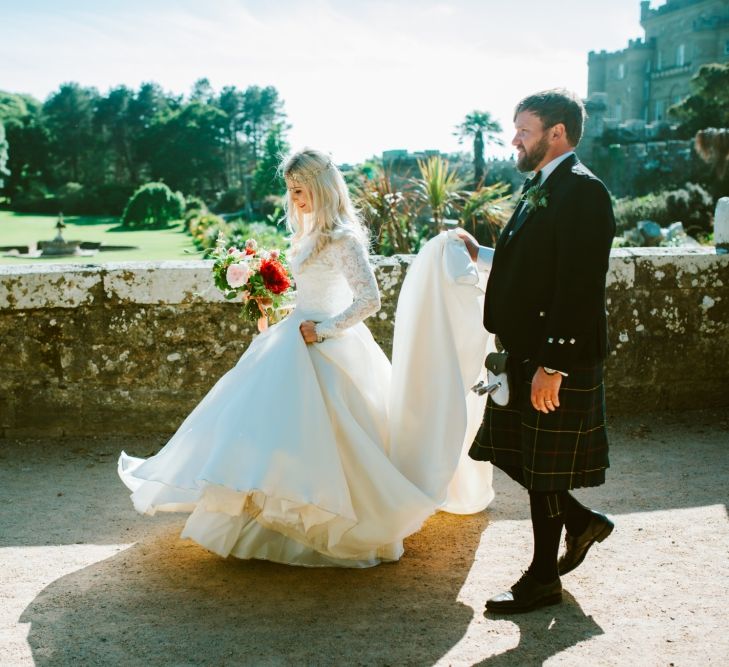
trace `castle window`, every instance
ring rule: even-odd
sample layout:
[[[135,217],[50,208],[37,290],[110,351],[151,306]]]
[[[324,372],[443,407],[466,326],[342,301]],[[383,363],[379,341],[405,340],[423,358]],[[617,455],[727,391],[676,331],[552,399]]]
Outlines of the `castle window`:
[[[665,111],[665,102],[662,100],[657,100],[655,103],[655,119],[653,120],[659,121],[664,119]]]
[[[724,51],[724,55],[729,55],[729,40],[726,40],[725,42]]]
[[[659,50],[657,53],[656,69],[661,71],[662,67],[662,52]]]
[[[622,104],[620,100],[619,99],[616,103],[615,108],[615,119],[621,122],[622,118]]]
[[[624,63],[620,63],[618,66],[617,73],[617,78],[620,80],[624,79],[625,75],[625,67]]]
[[[676,58],[676,65],[680,67],[684,66],[686,64],[685,57],[685,44],[681,44],[677,47]]]

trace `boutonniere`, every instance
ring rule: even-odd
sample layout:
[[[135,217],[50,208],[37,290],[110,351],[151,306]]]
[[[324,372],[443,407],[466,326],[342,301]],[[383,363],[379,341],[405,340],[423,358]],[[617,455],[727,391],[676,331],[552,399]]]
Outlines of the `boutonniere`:
[[[527,206],[531,209],[535,210],[539,208],[546,208],[548,205],[548,197],[549,193],[546,187],[540,185],[529,189],[525,195],[525,201]]]

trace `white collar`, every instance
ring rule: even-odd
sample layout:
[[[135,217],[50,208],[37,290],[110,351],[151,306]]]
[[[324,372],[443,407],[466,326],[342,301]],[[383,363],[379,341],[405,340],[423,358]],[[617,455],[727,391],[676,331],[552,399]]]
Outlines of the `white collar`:
[[[569,151],[555,158],[546,165],[541,169],[541,175],[540,184],[544,184],[547,179],[555,170],[561,163],[569,157],[575,154],[574,151]]]

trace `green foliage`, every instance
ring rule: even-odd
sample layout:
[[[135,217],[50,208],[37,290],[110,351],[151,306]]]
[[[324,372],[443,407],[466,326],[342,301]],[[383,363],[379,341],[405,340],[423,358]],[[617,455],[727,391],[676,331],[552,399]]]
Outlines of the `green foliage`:
[[[95,183],[100,174],[93,156],[93,148],[96,143],[96,136],[94,130],[94,111],[99,99],[98,91],[94,88],[84,88],[75,82],[62,85],[57,93],[50,96],[43,106],[43,121],[49,133],[51,156],[57,169],[64,171],[67,176],[64,181],[73,182]]]
[[[221,217],[206,211],[197,216],[191,217],[187,222],[188,226],[188,230],[192,236],[193,244],[200,250],[208,250],[213,248],[220,233],[225,238],[230,237],[230,225]]]
[[[260,201],[270,195],[282,195],[285,191],[285,183],[283,177],[278,168],[283,156],[289,152],[289,146],[285,138],[286,126],[281,123],[276,123],[271,126],[266,137],[261,157],[257,164],[253,177],[253,194],[256,200]]]
[[[687,233],[695,237],[702,237],[711,232],[713,216],[714,200],[702,186],[687,182],[683,188],[648,195],[636,198],[626,198],[615,201],[615,212],[617,233],[620,234],[635,227],[640,220],[651,220],[665,227],[676,221],[682,222]]]
[[[460,225],[474,235],[480,244],[493,247],[499,236],[511,213],[509,192],[510,186],[505,183],[497,183],[487,186],[483,186],[474,191],[463,194],[459,213]]]
[[[229,223],[229,244],[240,248],[245,245],[246,240],[253,239],[258,243],[259,247],[263,247],[269,250],[276,249],[283,251],[288,247],[287,234],[284,229],[275,227],[264,222],[255,222],[249,223],[241,221]]]
[[[416,220],[419,210],[418,202],[411,189],[407,188],[403,190],[396,188],[389,172],[379,167],[371,165],[361,182],[353,187],[354,201],[364,220],[372,232],[374,253],[388,255],[399,253],[414,253],[419,249],[420,241]]]
[[[74,83],[65,83],[42,104],[28,96],[0,91],[0,122],[4,123],[9,146],[8,171],[5,187],[14,209],[17,203],[26,210],[46,210],[57,205],[48,203],[59,195],[58,189],[66,183],[77,183],[83,186],[83,195],[74,202],[83,209],[121,214],[127,197],[119,204],[119,197],[114,197],[116,210],[100,195],[105,188],[118,188],[131,193],[141,184],[153,180],[164,181],[172,187],[213,201],[221,191],[237,189],[241,191],[257,176],[262,198],[266,195],[266,169],[257,171],[258,163],[266,157],[268,134],[276,125],[276,142],[284,146],[287,126],[276,88],[253,86],[243,90],[228,86],[218,95],[203,78],[196,82],[188,98],[167,93],[158,84],[146,83],[136,90],[120,85],[102,96],[97,90]],[[257,210],[259,202],[253,201],[253,209]]]
[[[690,82],[694,93],[669,109],[669,114],[681,123],[679,130],[685,138],[691,138],[700,130],[711,127],[716,128],[724,128],[729,127],[729,63],[720,64],[716,63],[701,66]]]
[[[134,193],[127,204],[122,217],[122,225],[129,227],[145,227],[149,228],[166,226],[169,222],[181,219],[185,208],[185,201],[181,193],[172,191],[165,183],[153,182],[142,186]]]
[[[442,157],[421,163],[421,178],[398,183],[391,173],[374,165],[356,175],[350,175],[350,186],[356,206],[372,233],[374,250],[376,254],[416,253],[423,243],[438,233],[443,227],[445,212],[458,218],[458,223],[472,233],[482,244],[493,245],[511,212],[510,184],[501,182],[481,187],[474,191],[460,191],[456,173]],[[431,219],[426,215],[434,208],[440,212]],[[440,224],[433,225],[433,220],[439,220]]]
[[[452,207],[458,196],[458,192],[462,185],[455,171],[450,169],[449,162],[442,157],[436,155],[424,160],[418,160],[418,165],[421,177],[413,180],[415,191],[421,202],[429,206],[432,213],[434,226],[437,231],[442,231],[446,216],[452,212]]]
[[[8,144],[5,131],[4,124],[0,118],[0,191],[4,186],[4,177],[10,173],[7,168],[8,154]]]

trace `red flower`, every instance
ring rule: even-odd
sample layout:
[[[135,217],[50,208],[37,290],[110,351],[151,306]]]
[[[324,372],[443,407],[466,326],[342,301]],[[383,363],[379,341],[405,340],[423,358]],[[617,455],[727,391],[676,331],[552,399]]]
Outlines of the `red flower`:
[[[255,255],[256,251],[256,250],[250,247],[246,247],[245,250],[245,254],[248,255]]]
[[[280,294],[286,291],[291,285],[290,281],[285,269],[279,261],[268,259],[270,260],[263,260],[260,267],[260,273],[263,279],[266,288],[275,294]]]

